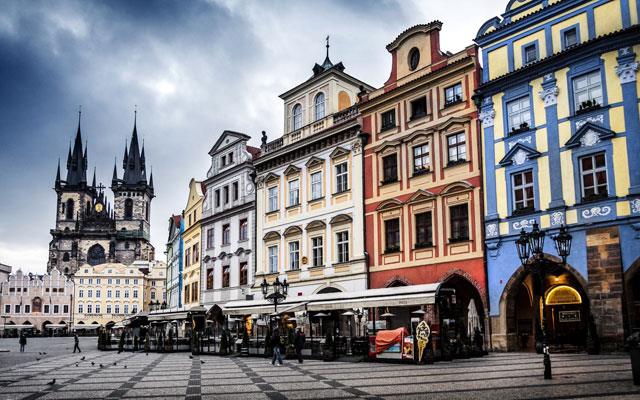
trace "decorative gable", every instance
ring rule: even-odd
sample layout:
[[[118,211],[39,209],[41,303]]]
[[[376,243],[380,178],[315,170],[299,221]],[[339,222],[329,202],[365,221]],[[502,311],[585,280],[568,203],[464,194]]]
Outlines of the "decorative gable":
[[[267,183],[274,180],[278,180],[279,178],[280,177],[276,174],[272,172],[270,172],[263,178],[264,183]]]
[[[430,200],[434,198],[435,194],[429,191],[422,189],[417,190],[408,201],[408,203],[413,203]]]
[[[333,159],[333,158],[337,158],[342,156],[347,155],[351,152],[350,151],[344,148],[340,147],[336,147],[331,153],[329,156]]]
[[[582,147],[589,147],[611,138],[615,136],[615,132],[602,126],[595,124],[591,122],[587,122],[578,129],[576,131],[572,137],[564,145],[569,148]]]
[[[285,176],[289,176],[300,172],[301,169],[298,167],[292,164],[291,164],[283,172]]]
[[[396,140],[392,141],[386,141],[381,144],[374,149],[375,154],[376,153],[380,153],[396,151],[396,148],[402,143],[399,141]],[[390,151],[385,151],[387,150],[392,150]]]
[[[315,156],[313,156],[309,158],[305,165],[307,168],[315,167],[314,166],[323,164],[324,162],[324,160]]]
[[[251,137],[243,133],[225,130],[218,139],[213,146],[209,152],[209,155],[213,156],[213,155],[229,146],[238,141],[244,141],[246,142],[251,139]]]
[[[516,143],[506,154],[503,158],[498,164],[502,166],[515,165],[520,165],[524,163],[529,160],[535,159],[541,155],[538,151],[530,147],[526,146],[521,143]]]

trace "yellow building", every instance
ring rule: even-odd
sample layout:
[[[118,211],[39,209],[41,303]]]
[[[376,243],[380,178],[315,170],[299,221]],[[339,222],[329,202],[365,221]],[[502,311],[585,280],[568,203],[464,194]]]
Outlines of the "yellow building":
[[[145,273],[144,294],[144,306],[143,311],[149,311],[151,302],[157,307],[158,306],[167,307],[165,285],[166,263],[159,261],[153,261],[149,262],[137,262],[133,264],[138,267]]]
[[[144,299],[145,275],[138,265],[125,266],[119,263],[105,263],[94,266],[86,264],[79,268],[74,277],[75,285],[72,323],[76,329],[95,328],[114,324],[129,316],[134,315],[143,309]]]
[[[201,229],[202,207],[204,196],[202,188],[202,182],[191,179],[189,186],[189,195],[187,203],[182,215],[184,223],[183,242],[184,243],[183,262],[184,267],[183,274],[183,305],[187,309],[198,305],[200,299],[199,295],[201,259]]]

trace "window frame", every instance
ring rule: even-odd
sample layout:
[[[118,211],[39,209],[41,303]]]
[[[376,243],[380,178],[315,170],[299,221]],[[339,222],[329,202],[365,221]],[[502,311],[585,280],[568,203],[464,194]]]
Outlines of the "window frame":
[[[531,98],[528,93],[526,95],[511,99],[505,102],[505,106],[507,111],[506,115],[507,121],[507,128],[510,135],[513,134],[522,132],[531,128],[532,122]],[[511,105],[516,104],[514,103],[518,103],[520,109],[518,112],[514,113],[511,112]],[[522,120],[516,127],[514,124],[514,117],[518,116]],[[528,121],[524,121],[523,115],[528,113]],[[522,108],[523,103],[525,99],[526,100],[527,109]],[[521,125],[526,123],[526,126]]]
[[[288,242],[289,260],[289,271],[295,271],[300,270],[300,240],[293,240]]]
[[[459,131],[459,132],[448,134],[445,137],[446,142],[447,146],[447,166],[460,164],[468,161],[466,157],[467,155],[467,150],[466,131]],[[451,153],[454,148],[456,149],[456,160],[451,160]],[[461,152],[458,150],[464,145],[464,158],[460,158]],[[451,144],[449,138],[456,137],[456,142],[453,144]],[[464,141],[460,143],[459,138],[462,134]]]
[[[579,102],[579,95],[584,92],[586,92],[588,97],[584,102],[590,101],[594,101],[599,98],[599,102],[596,102],[593,108],[602,107],[605,103],[605,85],[603,85],[602,72],[601,68],[599,67],[582,73],[572,76],[570,80],[571,88],[571,93],[573,101],[574,114],[578,114],[592,109],[591,107],[581,108],[583,103],[583,102]],[[588,78],[592,76],[597,76],[599,81],[598,85],[600,92],[600,96],[591,98],[591,91],[596,88],[596,84],[590,84]],[[587,78],[587,84],[584,89],[577,90],[577,81],[582,78]]]
[[[275,212],[279,210],[278,195],[278,186],[276,185],[267,188],[267,206],[268,204],[267,212]]]
[[[312,172],[310,175],[311,193],[311,200],[317,200],[322,198],[323,196],[323,175],[322,171],[315,171],[317,172]],[[316,195],[314,188],[319,185],[319,193]],[[314,178],[315,176],[319,176],[319,180],[316,182],[314,182]]]
[[[248,262],[244,261],[245,262],[240,262],[239,267],[239,285],[242,286],[248,285]]]
[[[431,143],[428,141],[412,146],[412,175],[419,175],[427,173],[431,170]],[[421,161],[422,168],[417,168],[416,161],[418,159],[422,160]],[[427,161],[427,165],[425,168],[424,160],[426,156]],[[419,155],[416,155],[416,149],[421,151]],[[424,151],[423,147],[426,147],[426,154]]]
[[[457,104],[463,102],[463,97],[464,95],[462,87],[462,82],[458,82],[448,86],[444,88],[444,106],[446,107]]]
[[[580,29],[580,24],[575,24],[562,29],[560,32],[561,47],[563,51],[564,50],[575,46],[581,44]],[[573,44],[567,44],[567,34],[573,32],[575,35],[576,42]]]
[[[294,179],[288,180],[287,184],[288,194],[288,200],[289,202],[288,207],[295,207],[300,205],[300,181],[299,177]]]
[[[392,109],[381,112],[380,115],[381,125],[380,132],[384,132],[392,129],[397,127],[396,109],[392,107]],[[389,116],[391,118],[385,118]]]
[[[588,202],[606,199],[609,197],[610,190],[609,185],[610,180],[609,175],[607,157],[607,152],[603,150],[578,156],[579,178],[581,194],[581,202]],[[593,179],[592,189],[594,190],[594,194],[588,196],[584,193],[586,189],[584,180],[587,175],[590,175]],[[605,183],[604,181],[605,193],[597,193],[601,190],[597,188],[603,184],[597,182],[598,178],[597,177],[599,172],[604,172]],[[583,168],[583,160],[589,158],[592,160],[592,168],[587,171]],[[604,166],[596,167],[595,160],[596,156],[602,156],[604,161]]]
[[[535,211],[536,204],[535,185],[535,172],[533,168],[516,171],[511,173],[511,182],[512,214],[518,215]],[[518,202],[516,195],[517,191],[522,191],[523,199],[524,207],[518,207],[519,200]],[[522,184],[517,185],[515,181],[518,176],[522,176]],[[525,182],[527,173],[531,176],[531,182]],[[531,199],[527,195],[527,189],[531,188]]]
[[[426,117],[429,113],[428,112],[428,105],[427,96],[423,95],[414,99],[410,101],[411,114],[409,120],[412,121],[422,118]],[[420,104],[423,103],[425,108],[421,111],[416,111],[416,104]]]
[[[222,229],[222,246],[226,246],[230,245],[231,241],[231,227],[229,223],[225,224],[223,224]]]
[[[386,184],[398,182],[398,153],[394,152],[395,153],[388,154],[381,157],[382,167],[382,178],[381,184]]]
[[[297,103],[292,107],[291,116],[291,131],[295,131],[301,129],[303,125],[303,108],[301,103]]]
[[[400,217],[390,218],[383,221],[384,226],[385,254],[393,253],[401,251],[400,222]]]
[[[540,60],[540,53],[539,51],[538,40],[531,42],[522,45],[522,65],[525,66]],[[528,58],[531,53],[529,51],[531,50],[534,58],[530,59]]]
[[[433,211],[424,211],[414,214],[415,232],[415,243],[414,248],[418,249],[421,248],[427,248],[433,246]],[[420,225],[419,217],[426,216],[427,220],[424,226]],[[421,240],[421,236],[424,236],[424,240]]]
[[[345,192],[349,190],[349,170],[348,161],[344,161],[334,165],[335,170],[336,188],[336,194]],[[344,166],[344,171],[340,172],[339,168]]]
[[[312,267],[319,267],[324,266],[324,237],[321,235],[317,236],[311,237],[312,257]]]
[[[314,111],[315,121],[318,121],[326,117],[326,97],[324,93],[322,92],[318,92],[314,98]],[[320,97],[322,100],[320,103],[318,100]]]
[[[456,204],[448,207],[449,215],[449,242],[452,243],[466,241],[470,240],[469,217],[469,203],[463,203],[459,204]],[[462,209],[463,206],[467,214],[465,219],[462,215],[454,215],[454,210]],[[462,235],[462,227],[466,231],[466,235]]]
[[[248,218],[244,218],[239,221],[239,241],[245,241],[249,239],[248,236]]]
[[[280,247],[276,244],[268,246],[267,247],[267,253],[269,273],[271,274],[276,273],[278,273],[278,261],[279,253],[278,255],[279,248]]]
[[[345,263],[349,262],[350,258],[350,243],[349,232],[350,231],[346,230],[335,232],[336,242],[336,254],[337,258],[336,259],[338,264]],[[341,238],[344,234],[345,238]]]
[[[222,288],[227,288],[231,287],[231,274],[230,265],[228,264],[222,266]]]

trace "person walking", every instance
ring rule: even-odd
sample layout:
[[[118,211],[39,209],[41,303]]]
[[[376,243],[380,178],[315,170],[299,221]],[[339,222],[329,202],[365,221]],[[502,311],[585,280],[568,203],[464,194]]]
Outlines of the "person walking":
[[[77,332],[74,332],[74,344],[73,353],[75,353],[77,348],[78,353],[79,352],[81,352],[81,350],[79,347],[79,338]]]
[[[20,351],[20,352],[24,352],[25,351],[25,347],[27,343],[27,339],[25,334],[22,332],[21,332],[19,337]]]
[[[301,328],[299,327],[298,326],[294,341],[295,349],[298,360],[299,363],[303,363],[303,359],[302,352],[306,339],[305,335]]]
[[[279,330],[278,328],[275,328],[272,333],[271,338],[271,343],[273,350],[272,365],[275,365],[276,360],[276,358],[280,366],[283,364],[281,354],[280,347],[281,349],[281,342]]]

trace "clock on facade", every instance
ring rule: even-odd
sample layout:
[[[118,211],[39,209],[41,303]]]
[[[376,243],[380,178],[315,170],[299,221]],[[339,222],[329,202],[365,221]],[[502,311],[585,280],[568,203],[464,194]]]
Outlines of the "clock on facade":
[[[104,207],[102,203],[98,202],[99,203],[96,203],[94,208],[96,212],[100,213],[101,212],[103,211]]]

